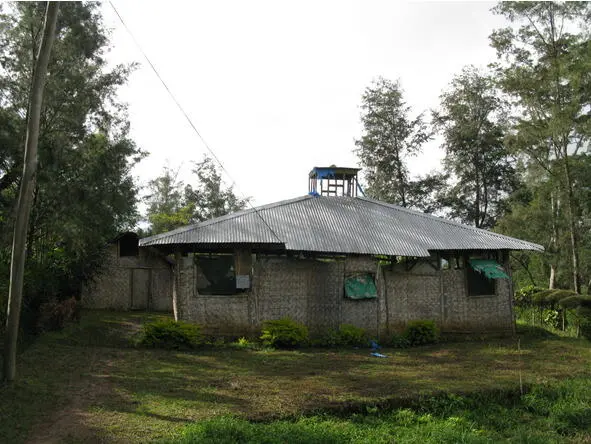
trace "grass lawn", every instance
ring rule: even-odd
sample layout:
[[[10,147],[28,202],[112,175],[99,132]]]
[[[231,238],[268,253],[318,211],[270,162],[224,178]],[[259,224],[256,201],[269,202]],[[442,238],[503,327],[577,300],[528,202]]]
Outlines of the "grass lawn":
[[[212,348],[189,353],[135,348],[130,340],[144,321],[162,317],[151,313],[84,312],[82,322],[61,332],[43,335],[20,356],[18,366],[18,380],[13,386],[0,386],[0,442],[211,442],[214,436],[220,442],[261,442],[269,436],[268,442],[292,442],[295,435],[303,437],[299,442],[343,442],[356,435],[355,442],[419,442],[456,441],[463,435],[466,442],[489,442],[503,438],[526,442],[551,442],[550,428],[555,429],[563,416],[550,423],[553,405],[561,402],[574,408],[572,433],[555,436],[577,442],[591,442],[591,434],[584,431],[587,423],[591,429],[591,390],[591,353],[589,341],[525,334],[520,337],[521,351],[517,351],[517,339],[449,343],[407,350],[383,349],[388,359],[370,357],[369,350],[336,350],[264,351]],[[520,430],[532,439],[491,433],[519,420],[534,427],[535,434]],[[498,420],[505,419],[494,427],[482,421],[494,421],[486,411],[496,408]],[[519,397],[520,372],[528,396]]]

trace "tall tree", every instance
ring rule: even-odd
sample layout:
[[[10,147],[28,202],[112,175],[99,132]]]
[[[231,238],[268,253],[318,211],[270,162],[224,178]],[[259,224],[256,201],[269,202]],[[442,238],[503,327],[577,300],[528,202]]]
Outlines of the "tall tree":
[[[473,67],[467,67],[452,80],[449,91],[442,92],[440,109],[433,112],[433,122],[435,127],[443,133],[445,154],[444,164],[447,171],[453,174],[454,182],[442,196],[442,205],[448,209],[450,216],[480,228],[492,228],[499,216],[503,214],[506,198],[516,188],[517,179],[513,161],[504,145],[504,138],[507,127],[507,108],[495,87],[493,80]]]
[[[511,26],[497,30],[491,36],[492,46],[496,49],[500,61],[497,67],[502,89],[513,98],[518,111],[512,142],[513,148],[543,169],[558,191],[555,200],[563,203],[570,249],[573,290],[580,292],[580,206],[578,201],[579,187],[573,177],[573,158],[589,145],[590,114],[588,110],[591,105],[591,79],[588,74],[591,62],[591,45],[589,41],[588,28],[591,6],[586,2],[502,2],[493,10],[510,21]]]
[[[248,198],[243,199],[236,195],[232,186],[225,186],[222,178],[221,173],[209,156],[204,156],[200,162],[195,163],[192,171],[196,180],[194,185],[188,184],[185,189],[185,198],[188,204],[193,205],[193,213],[191,219],[192,223],[206,220],[244,209],[248,203]]]
[[[237,211],[245,208],[248,203],[248,199],[243,199],[237,196],[231,186],[225,186],[220,172],[210,157],[204,156],[202,161],[194,164],[193,172],[191,183],[184,186],[183,182],[178,179],[178,172],[166,166],[161,175],[148,183],[148,195],[144,198],[147,205],[147,218],[151,227],[149,231],[152,235],[168,231],[178,227],[207,220]]]
[[[193,207],[185,204],[185,200],[183,194],[183,182],[178,180],[179,169],[173,170],[169,166],[165,166],[160,176],[151,180],[148,184],[148,193],[144,198],[147,205],[147,218],[150,225],[150,234],[159,234],[190,223]]]
[[[27,233],[32,204],[37,166],[37,155],[40,119],[47,70],[55,33],[59,5],[55,2],[48,2],[44,23],[40,47],[34,65],[28,112],[26,138],[24,153],[24,165],[17,204],[11,263],[10,285],[8,303],[7,322],[4,361],[4,379],[9,382],[14,380],[16,373],[16,352],[22,301],[25,266],[25,254]]]
[[[82,284],[98,271],[104,258],[104,245],[119,231],[133,227],[137,218],[137,189],[130,171],[143,154],[128,137],[128,124],[124,105],[117,100],[117,87],[125,83],[132,66],[109,67],[103,55],[109,48],[108,33],[103,24],[98,4],[93,2],[64,2],[60,5],[52,58],[49,63],[43,108],[40,119],[39,158],[31,221],[27,236],[27,270],[23,308],[31,322],[24,327],[29,328],[34,324],[34,315],[40,304],[50,298],[68,298],[79,293]],[[0,15],[0,89],[2,93],[0,101],[0,195],[0,272],[3,276],[8,266],[5,252],[9,247],[7,236],[14,226],[14,208],[20,180],[18,173],[23,167],[22,145],[24,141],[28,94],[31,85],[33,69],[32,62],[39,47],[45,7],[45,2],[16,2],[8,5],[5,14]],[[4,302],[2,285],[0,281],[0,304]]]
[[[411,110],[404,100],[400,84],[380,77],[366,89],[362,96],[362,113],[361,120],[363,127],[362,137],[356,141],[356,152],[365,170],[365,174],[368,185],[367,194],[377,199],[407,207],[412,204],[420,204],[421,199],[416,199],[415,190],[421,190],[411,179],[406,161],[410,157],[419,154],[424,143],[431,139],[431,134],[421,114],[411,118]]]

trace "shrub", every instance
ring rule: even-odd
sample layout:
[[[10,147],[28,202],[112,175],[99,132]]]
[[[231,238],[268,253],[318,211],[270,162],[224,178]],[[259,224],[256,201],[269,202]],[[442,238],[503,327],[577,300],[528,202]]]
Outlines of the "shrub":
[[[204,338],[201,332],[201,327],[198,325],[180,321],[176,321],[167,319],[150,323],[144,325],[140,344],[147,346],[160,348],[173,349],[189,349],[204,345]]]
[[[515,306],[520,308],[525,307],[529,307],[533,305],[533,295],[540,292],[545,289],[531,285],[528,285],[515,292],[514,296]]]
[[[80,320],[80,307],[78,301],[73,297],[62,301],[54,300],[41,304],[39,308],[39,316],[37,322],[37,330],[41,332],[44,331],[51,331],[60,330],[64,328],[67,322]]]
[[[586,339],[591,341],[591,309],[587,306],[582,306],[577,309],[577,314],[579,321],[579,327],[580,335]]]
[[[362,328],[360,328],[350,324],[342,324],[337,332],[337,336],[339,345],[361,346],[367,344],[367,338],[366,331]]]
[[[340,345],[340,340],[339,335],[337,330],[333,329],[329,329],[323,333],[320,337],[314,338],[311,342],[311,346],[322,347],[336,347]]]
[[[390,345],[395,348],[406,348],[410,346],[411,345],[409,341],[405,335],[395,334],[394,334],[391,340]]]
[[[241,337],[236,340],[230,343],[229,345],[231,348],[240,349],[254,349],[252,350],[260,349],[260,344],[256,341],[251,340],[245,337]]]
[[[408,342],[410,346],[414,346],[437,343],[439,339],[439,331],[434,321],[426,320],[416,320],[408,323],[404,331],[403,336]]]
[[[307,343],[309,334],[307,327],[289,318],[282,318],[284,319],[264,321],[263,325],[262,334],[260,338],[265,345],[280,348],[294,348],[303,345]]]

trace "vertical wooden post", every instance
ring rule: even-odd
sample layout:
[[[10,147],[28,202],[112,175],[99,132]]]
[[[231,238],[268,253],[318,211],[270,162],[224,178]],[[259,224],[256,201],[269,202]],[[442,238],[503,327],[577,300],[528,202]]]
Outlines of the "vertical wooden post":
[[[511,320],[511,331],[513,336],[517,335],[516,334],[516,319],[514,305],[514,288],[512,272],[510,264],[510,260],[509,251],[503,251],[500,253],[502,258],[502,263],[509,277],[508,281],[509,287],[508,294],[509,292],[509,304]]]
[[[183,258],[181,252],[177,249],[174,254],[175,258],[175,264],[173,270],[174,273],[173,278],[173,289],[172,296],[173,314],[175,321],[178,321],[180,317],[179,314],[179,300],[180,286],[181,280],[180,278]]]
[[[30,96],[25,147],[25,158],[17,205],[12,251],[10,281],[7,316],[4,357],[4,379],[9,382],[14,380],[16,373],[16,356],[18,335],[22,301],[26,252],[26,241],[35,185],[35,180],[37,168],[37,153],[42,103],[48,64],[54,39],[59,6],[57,2],[48,2],[45,18],[42,40],[34,67],[32,87]]]

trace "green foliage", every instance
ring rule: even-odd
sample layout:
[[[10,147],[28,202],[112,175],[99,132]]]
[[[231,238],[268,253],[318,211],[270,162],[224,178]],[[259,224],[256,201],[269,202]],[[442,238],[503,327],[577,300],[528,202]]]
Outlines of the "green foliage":
[[[543,288],[537,287],[533,285],[529,285],[521,288],[515,292],[514,297],[514,302],[516,307],[530,307],[535,303],[533,298],[534,294],[538,293],[544,290]]]
[[[241,199],[235,194],[232,186],[225,187],[222,178],[220,170],[216,166],[213,159],[205,155],[201,161],[194,164],[192,172],[196,180],[194,184],[190,184],[186,186],[184,191],[186,201],[193,209],[191,220],[194,223],[225,215],[231,213],[244,209],[247,205],[249,199]]]
[[[515,203],[510,218],[516,220],[509,224],[519,231],[530,233],[528,238],[546,245],[548,252],[548,266],[554,270],[560,286],[569,286],[579,293],[581,270],[590,266],[580,263],[582,242],[589,229],[589,210],[586,205],[590,178],[580,173],[588,162],[589,156],[582,154],[590,141],[588,108],[591,102],[591,80],[588,75],[591,52],[587,30],[591,7],[587,2],[500,2],[493,11],[509,21],[509,26],[495,31],[490,38],[500,61],[496,67],[498,81],[503,91],[513,100],[517,114],[513,130],[506,141],[508,147],[524,161],[531,194],[527,199]],[[560,276],[565,268],[564,279]],[[510,230],[509,235],[518,234]]]
[[[410,346],[417,346],[435,343],[439,341],[440,333],[438,328],[434,321],[428,320],[416,320],[414,321],[410,321],[406,326],[403,335],[408,342]]]
[[[363,127],[362,137],[356,141],[356,152],[364,169],[368,185],[366,189],[367,194],[374,198],[406,207],[414,207],[430,211],[436,209],[431,198],[435,190],[443,186],[444,180],[443,174],[412,181],[405,159],[420,153],[423,145],[431,139],[431,133],[421,114],[411,118],[411,110],[404,100],[401,84],[380,77],[367,88],[362,97],[362,114],[361,119]]]
[[[403,334],[394,334],[391,339],[390,341],[390,345],[395,348],[406,348],[411,346],[409,339]]]
[[[37,178],[29,232],[23,306],[23,327],[27,330],[35,329],[38,311],[43,303],[78,296],[84,283],[92,279],[100,270],[105,258],[105,244],[119,232],[132,228],[137,219],[137,189],[130,171],[143,155],[129,137],[125,108],[116,98],[118,87],[124,84],[133,66],[109,66],[104,54],[109,50],[108,32],[102,21],[99,4],[90,2],[66,2],[60,6],[56,36],[49,65],[41,121]],[[0,15],[0,57],[2,64],[0,83],[3,98],[0,104],[0,233],[0,281],[4,281],[8,268],[13,229],[13,214],[23,163],[22,152],[31,79],[31,60],[35,59],[39,45],[45,6],[41,2],[21,3],[15,2],[7,7],[6,14]],[[0,283],[0,311],[5,312],[5,291]]]
[[[571,294],[566,297],[562,298],[559,303],[561,307],[568,309],[578,308],[579,307],[591,307],[591,296],[585,295],[581,295]]]
[[[472,395],[458,395],[449,393],[421,398],[418,406],[400,409],[383,409],[367,405],[364,414],[356,413],[338,416],[328,413],[289,420],[266,422],[251,422],[231,416],[223,416],[191,424],[185,427],[182,437],[171,442],[178,443],[261,443],[265,444],[286,443],[387,443],[395,442],[410,443],[459,443],[522,442],[534,443],[584,441],[591,426],[591,391],[586,378],[568,380],[549,385],[536,385],[526,394],[520,397],[513,392],[476,393]]]
[[[338,330],[333,329],[329,329],[322,334],[322,336],[315,338],[311,340],[311,345],[315,346],[324,347],[358,346],[363,346],[368,344],[368,337],[366,331],[363,329],[350,324],[341,324]]]
[[[313,338],[310,342],[312,346],[321,347],[337,347],[341,345],[339,335],[337,330],[331,328],[325,331],[321,336]]]
[[[444,92],[441,96],[441,109],[433,113],[434,126],[442,132],[444,139],[445,156],[444,161],[445,170],[452,173],[456,179],[453,185],[448,186],[439,198],[451,217],[480,228],[493,228],[497,219],[505,212],[505,200],[518,184],[514,163],[504,144],[504,137],[508,127],[508,105],[501,97],[495,86],[494,79],[472,67],[467,67],[452,80],[449,91]]]
[[[289,318],[283,318],[278,320],[268,320],[263,323],[262,334],[260,338],[263,342],[266,345],[278,348],[294,348],[307,344],[309,334],[307,327]]]
[[[262,350],[263,347],[259,341],[255,339],[250,339],[245,337],[241,337],[234,341],[229,344],[230,348],[246,350]]]
[[[551,309],[545,309],[542,313],[542,319],[543,323],[555,329],[561,328],[560,327],[560,321],[561,323],[560,315],[559,311]]]
[[[201,162],[195,164],[193,170],[193,183],[185,185],[178,178],[179,170],[173,170],[166,165],[161,175],[148,183],[148,195],[144,198],[147,205],[147,217],[151,226],[150,234],[156,234],[168,231],[183,226],[199,222],[244,209],[249,199],[241,199],[235,195],[232,187],[224,187],[221,174],[211,158],[205,156]]]
[[[180,321],[168,320],[162,320],[144,324],[142,334],[139,343],[146,346],[159,348],[172,349],[190,349],[204,345],[204,338],[201,332],[201,328],[199,325]]]
[[[358,346],[366,345],[368,340],[366,331],[362,328],[360,328],[350,324],[343,324],[339,326],[337,334],[339,345]]]

